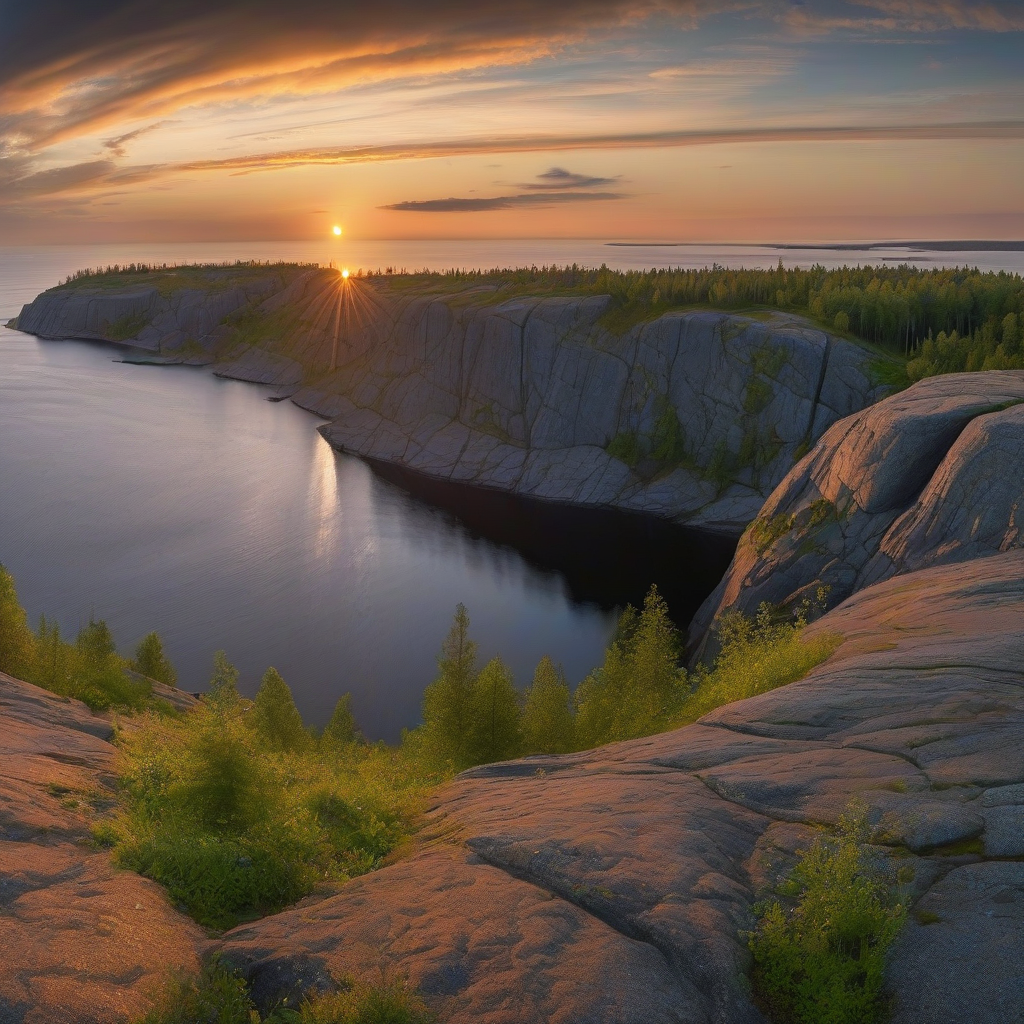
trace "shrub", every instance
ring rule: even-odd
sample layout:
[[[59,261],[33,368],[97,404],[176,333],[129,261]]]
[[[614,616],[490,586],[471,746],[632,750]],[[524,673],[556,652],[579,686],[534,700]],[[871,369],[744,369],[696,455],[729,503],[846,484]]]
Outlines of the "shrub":
[[[717,707],[763,693],[798,680],[831,655],[842,641],[840,636],[830,633],[819,633],[809,640],[802,637],[806,622],[800,617],[793,621],[774,622],[769,606],[762,605],[755,620],[736,612],[726,615],[719,621],[718,630],[721,650],[712,670],[694,673],[693,690],[682,704],[676,723],[692,722]]]
[[[642,458],[644,454],[640,439],[635,432],[620,432],[606,446],[607,453],[632,468],[636,466]]]
[[[336,994],[320,996],[301,1005],[296,1024],[383,1024],[431,1024],[435,1019],[419,996],[401,979],[383,979],[377,986],[356,985]]]
[[[248,916],[274,911],[310,893],[321,883],[335,883],[373,868],[403,839],[427,778],[418,765],[388,747],[350,744],[323,750],[286,751],[268,748],[248,722],[247,701],[204,701],[181,719],[170,720],[149,714],[120,738],[121,811],[103,833],[120,864],[158,880],[200,924],[223,929]]]
[[[260,1024],[260,1018],[250,998],[244,981],[214,958],[206,964],[197,978],[175,977],[165,987],[153,1009],[139,1020],[137,1024]]]
[[[794,524],[794,517],[780,513],[768,519],[762,517],[756,518],[749,528],[749,536],[759,554],[763,554],[780,538],[790,531]]]
[[[803,855],[782,891],[789,903],[788,909],[777,898],[757,907],[761,921],[749,941],[754,960],[754,987],[772,1021],[788,1024],[872,1024],[883,1019],[886,1007],[883,992],[885,956],[904,922],[907,913],[893,880],[871,865],[862,847],[868,837],[862,810],[842,816],[834,837],[818,839]]]
[[[214,957],[206,963],[196,978],[174,977],[159,995],[156,1006],[135,1024],[431,1024],[435,1019],[419,996],[402,979],[383,977],[379,983],[371,985],[346,982],[338,993],[319,994],[302,1002],[298,1009],[279,1007],[262,1017],[251,998],[244,980]]]

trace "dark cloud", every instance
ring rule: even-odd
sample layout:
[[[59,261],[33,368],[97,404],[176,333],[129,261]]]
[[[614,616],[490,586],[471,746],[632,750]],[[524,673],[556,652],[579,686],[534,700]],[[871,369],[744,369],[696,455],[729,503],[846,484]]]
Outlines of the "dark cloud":
[[[529,190],[544,191],[567,189],[585,189],[610,186],[616,184],[617,178],[595,177],[571,172],[560,167],[554,167],[547,171],[537,175],[538,182],[523,184],[519,187]]]
[[[490,198],[452,198],[420,201],[406,201],[388,205],[381,208],[397,211],[439,213],[462,212],[479,212],[580,202],[617,200],[626,198],[625,194],[608,192],[560,192],[532,193]]]

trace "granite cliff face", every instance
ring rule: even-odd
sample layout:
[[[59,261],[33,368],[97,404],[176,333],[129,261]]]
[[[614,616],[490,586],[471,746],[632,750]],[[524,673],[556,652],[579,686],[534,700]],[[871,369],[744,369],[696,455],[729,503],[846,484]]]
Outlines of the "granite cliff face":
[[[727,575],[701,608],[691,628],[691,640],[704,638],[715,617],[733,608],[751,614],[763,601],[787,607],[816,597],[821,587],[829,588],[825,600],[830,607],[870,584],[925,567],[960,562],[1024,546],[1021,528],[1024,509],[1024,371],[991,371],[933,377],[835,424],[777,488],[741,540]]]
[[[278,387],[278,394],[332,421],[322,431],[334,446],[372,460],[393,463],[444,480],[489,487],[542,499],[647,512],[716,531],[740,534],[799,455],[839,419],[875,401],[882,392],[871,380],[869,353],[794,318],[776,314],[760,319],[716,313],[671,313],[618,334],[605,327],[608,297],[527,297],[501,301],[491,288],[427,294],[386,278],[351,280],[343,301],[337,272],[290,268],[261,276],[222,277],[202,289],[167,284],[98,294],[78,285],[41,294],[19,317],[18,328],[47,337],[89,337],[141,344],[162,358],[213,363],[214,373]]]

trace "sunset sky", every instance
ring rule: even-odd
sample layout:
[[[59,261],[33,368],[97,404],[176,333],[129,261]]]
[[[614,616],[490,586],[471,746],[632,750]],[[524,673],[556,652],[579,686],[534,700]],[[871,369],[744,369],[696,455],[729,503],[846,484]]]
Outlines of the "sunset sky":
[[[1024,2],[1020,0],[804,0],[507,0],[381,0],[357,5],[340,0],[182,0],[160,3],[117,0],[0,0],[0,244],[129,240],[321,239],[338,223],[349,238],[565,237],[681,241],[786,241],[1024,237]]]

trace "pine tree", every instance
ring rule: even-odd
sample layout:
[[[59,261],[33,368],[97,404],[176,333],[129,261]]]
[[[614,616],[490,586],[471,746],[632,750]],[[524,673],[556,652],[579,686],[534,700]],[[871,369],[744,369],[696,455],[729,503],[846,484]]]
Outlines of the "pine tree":
[[[472,717],[468,738],[468,759],[470,764],[481,764],[510,759],[518,755],[522,746],[520,705],[511,670],[499,657],[487,663],[474,682],[471,703]]]
[[[271,667],[265,672],[255,699],[250,721],[262,740],[272,749],[290,751],[300,750],[308,744],[310,737],[305,728],[289,687],[275,668]]]
[[[151,632],[140,642],[136,649],[135,657],[131,663],[133,670],[149,678],[173,687],[176,683],[176,673],[171,663],[164,653],[161,639],[156,632]]]
[[[573,750],[574,736],[574,723],[572,715],[570,691],[560,667],[556,668],[548,656],[544,656],[536,668],[532,684],[526,691],[523,711],[522,724],[524,753],[559,754]]]
[[[19,603],[13,578],[9,572],[0,563],[0,670],[10,675],[23,679],[31,672],[34,658],[35,639],[27,622],[26,613]]]
[[[346,693],[337,702],[330,719],[323,731],[322,739],[331,744],[338,744],[355,742],[359,737],[359,731],[351,707],[351,693]]]
[[[469,618],[465,606],[460,603],[457,608],[451,628],[442,646],[441,654],[438,660],[439,674],[435,681],[426,688],[423,701],[424,741],[429,756],[439,764],[450,764],[458,769],[469,764],[468,737],[471,718],[473,685],[476,675],[477,645],[468,638]]]

